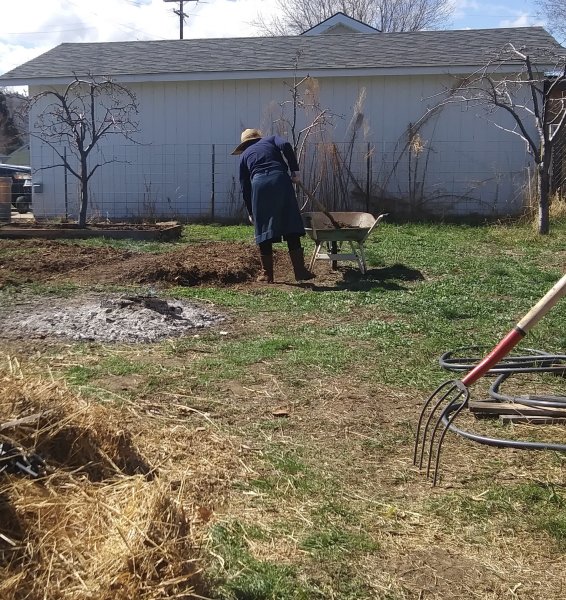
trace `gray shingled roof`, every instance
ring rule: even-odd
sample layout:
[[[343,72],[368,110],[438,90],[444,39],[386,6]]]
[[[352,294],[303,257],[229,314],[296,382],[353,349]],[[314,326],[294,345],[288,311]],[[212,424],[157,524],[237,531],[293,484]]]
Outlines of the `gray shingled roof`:
[[[539,48],[546,48],[558,53],[566,51],[541,27],[499,29],[431,31],[308,36],[198,39],[93,43],[64,43],[10,71],[0,77],[5,86],[15,79],[30,81],[36,78],[53,78],[90,73],[103,76],[208,73],[220,72],[293,70],[297,51],[301,52],[299,66],[302,70],[398,68],[480,66],[485,64],[491,54],[510,42],[518,47],[527,48],[533,56]]]

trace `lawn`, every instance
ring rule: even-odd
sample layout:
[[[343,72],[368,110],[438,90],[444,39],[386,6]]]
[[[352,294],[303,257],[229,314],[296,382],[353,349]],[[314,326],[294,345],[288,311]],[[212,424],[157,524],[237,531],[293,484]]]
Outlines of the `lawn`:
[[[227,315],[225,323],[192,335],[151,344],[108,344],[45,340],[6,340],[0,353],[6,380],[46,381],[100,409],[113,411],[148,461],[159,466],[159,484],[190,517],[204,579],[199,594],[219,600],[364,599],[403,600],[475,598],[545,600],[566,598],[564,583],[566,528],[565,456],[560,453],[487,448],[448,434],[445,442],[439,482],[436,488],[412,462],[416,422],[424,399],[443,381],[455,377],[438,366],[441,353],[467,346],[493,347],[566,270],[566,221],[554,223],[550,235],[539,237],[530,225],[469,226],[383,223],[367,243],[369,270],[366,279],[352,276],[353,266],[333,286],[296,285],[200,287],[168,287],[159,294],[198,301]],[[563,354],[566,344],[566,301],[562,301],[531,333],[523,346]],[[564,440],[564,425],[503,425],[497,420],[475,420],[467,413],[461,421],[491,435],[516,438]],[[29,282],[0,288],[0,309],[23,297],[41,295],[47,303],[77,293],[86,286]],[[181,243],[249,241],[250,227],[189,225]],[[546,390],[566,396],[564,378],[525,374],[516,385],[529,394]],[[162,250],[152,245],[128,244],[129,251],[154,253]],[[0,263],[21,253],[16,242],[0,255]],[[486,394],[485,380],[470,390],[475,398]],[[89,285],[99,291],[105,287],[94,281]],[[104,242],[105,246],[122,247],[124,243]]]

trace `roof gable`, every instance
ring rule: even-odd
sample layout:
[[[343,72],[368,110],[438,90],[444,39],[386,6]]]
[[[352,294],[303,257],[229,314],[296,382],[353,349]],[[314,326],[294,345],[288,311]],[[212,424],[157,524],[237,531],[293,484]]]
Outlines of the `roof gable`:
[[[347,15],[341,12],[338,12],[315,26],[307,30],[301,34],[307,36],[325,34],[366,33],[374,33],[379,32],[379,30]]]

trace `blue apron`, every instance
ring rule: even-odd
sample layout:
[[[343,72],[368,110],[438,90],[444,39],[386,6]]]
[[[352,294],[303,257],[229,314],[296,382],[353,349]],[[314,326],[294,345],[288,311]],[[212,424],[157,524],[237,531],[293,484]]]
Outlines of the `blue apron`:
[[[252,189],[252,211],[254,219],[255,233],[255,240],[257,244],[266,241],[280,242],[283,237],[290,235],[305,236],[305,231],[290,176],[285,172],[277,170],[267,170],[255,173],[251,181]]]

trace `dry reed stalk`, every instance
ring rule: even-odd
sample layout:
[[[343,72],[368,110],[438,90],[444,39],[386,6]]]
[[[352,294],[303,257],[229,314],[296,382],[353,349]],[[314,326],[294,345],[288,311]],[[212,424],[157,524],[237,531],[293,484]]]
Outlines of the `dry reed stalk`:
[[[557,194],[552,197],[550,204],[549,210],[550,218],[553,220],[561,220],[566,218],[566,199]]]

